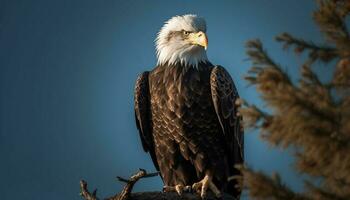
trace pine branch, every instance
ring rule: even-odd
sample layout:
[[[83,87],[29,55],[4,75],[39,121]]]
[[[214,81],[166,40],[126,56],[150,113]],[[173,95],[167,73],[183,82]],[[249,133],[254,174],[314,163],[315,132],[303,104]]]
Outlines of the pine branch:
[[[298,54],[302,53],[306,50],[310,51],[309,56],[310,60],[314,61],[315,60],[319,59],[325,62],[328,62],[332,60],[338,56],[337,50],[333,47],[317,45],[312,42],[308,42],[302,39],[298,38],[296,38],[287,33],[282,33],[276,37],[276,41],[283,43],[284,50],[285,49],[287,49],[291,47],[294,47],[294,52]]]
[[[332,84],[331,86],[338,90],[340,92],[345,92],[345,96],[348,93],[350,93],[349,89],[350,87],[350,57],[346,58],[344,58],[340,60],[337,64],[333,77]]]
[[[278,87],[278,84],[291,85],[291,82],[288,75],[282,71],[280,66],[271,59],[268,54],[264,49],[262,44],[260,40],[256,39],[257,40],[251,40],[246,43],[247,52],[246,52],[253,65],[249,71],[248,70],[248,75],[244,77],[249,83],[253,85],[257,85],[259,90],[263,93],[269,93],[273,91],[273,88]]]
[[[258,91],[262,94],[262,98],[273,107],[273,108],[283,112],[287,109],[292,106],[298,105],[308,110],[316,116],[321,116],[333,122],[338,119],[333,114],[330,109],[319,108],[320,102],[327,102],[331,104],[331,99],[327,93],[327,88],[320,82],[315,74],[309,69],[307,65],[304,66],[304,85],[308,81],[312,83],[317,83],[319,87],[324,89],[325,91],[321,90],[322,94],[317,96],[313,93],[314,98],[305,98],[311,96],[310,91],[303,91],[297,88],[290,80],[289,76],[274,62],[263,48],[263,46],[259,40],[252,40],[247,42],[247,53],[254,66],[248,71],[248,76],[244,77],[249,83],[257,86]]]
[[[247,52],[246,52],[253,64],[253,65],[270,67],[279,69],[280,68],[268,55],[266,51],[265,51],[261,42],[259,39],[254,39],[256,40],[249,40],[246,44]]]
[[[251,105],[245,102],[243,103],[244,107],[239,107],[239,113],[245,116],[243,119],[243,126],[245,127],[257,129],[259,128],[268,127],[272,120],[273,120],[272,116],[265,112],[260,109],[254,105]]]
[[[300,87],[302,88],[305,86],[313,86],[322,87],[322,88],[327,90],[328,89],[319,79],[316,73],[315,74],[311,68],[312,62],[313,61],[309,60],[303,65],[302,64],[301,73],[302,78],[300,81]]]
[[[262,173],[247,169],[242,169],[246,188],[253,199],[294,199],[341,200],[350,199],[350,160],[349,155],[350,149],[350,37],[345,21],[350,13],[350,0],[318,0],[319,8],[314,13],[314,19],[319,26],[330,46],[320,46],[302,39],[296,38],[286,33],[280,35],[276,39],[284,44],[284,48],[294,48],[295,53],[309,52],[309,57],[301,69],[301,75],[300,84],[294,84],[283,70],[269,56],[258,39],[247,43],[247,53],[253,64],[246,77],[249,84],[255,85],[262,98],[271,111],[267,118],[260,109],[253,106],[248,106],[240,111],[243,115],[243,119],[248,118],[250,127],[259,128],[262,135],[270,144],[279,145],[286,148],[292,146],[295,151],[297,170],[312,177],[317,177],[316,186],[306,183],[307,187],[306,191],[299,195],[282,183],[278,175],[271,178]],[[336,60],[337,62],[332,81],[324,83],[313,70],[312,65],[318,60],[332,64],[328,61]],[[265,118],[269,119],[268,127],[259,125]]]
[[[313,16],[315,21],[319,26],[322,32],[325,36],[328,41],[335,44],[339,52],[341,53],[342,57],[350,56],[350,36],[346,24],[344,20],[349,12],[349,4],[347,0],[339,1],[341,0],[336,1],[328,0],[318,0],[319,8],[317,11],[315,11]],[[345,5],[347,6],[342,6],[342,4]]]
[[[323,188],[316,186],[310,182],[306,181],[305,182],[306,186],[310,192],[310,197],[311,195],[314,199],[331,200],[346,200],[350,199],[350,196],[342,197],[337,195],[336,193],[329,191],[329,189],[325,188]]]
[[[350,14],[350,1],[344,0],[333,0],[333,1],[337,6],[340,16],[344,19]]]
[[[246,187],[249,188],[249,196],[255,199],[260,200],[266,199],[273,200],[312,200],[306,196],[296,193],[288,188],[287,186],[282,183],[280,176],[276,172],[271,178],[260,172],[256,172],[252,170],[247,168],[241,167],[241,171],[242,171]]]

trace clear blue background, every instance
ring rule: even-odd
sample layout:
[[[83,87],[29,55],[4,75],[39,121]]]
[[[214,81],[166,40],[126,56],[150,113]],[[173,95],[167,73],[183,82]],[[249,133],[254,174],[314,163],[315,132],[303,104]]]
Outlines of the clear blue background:
[[[269,52],[280,63],[285,65],[288,72],[296,79],[302,59],[289,52],[282,52],[280,45],[273,41],[273,36],[286,31],[305,38],[320,41],[320,36],[311,18],[311,11],[315,9],[314,1],[275,0],[199,1],[162,1],[62,0],[58,1],[38,0],[0,0],[0,171],[0,197],[5,200],[30,199],[79,199],[79,179],[86,179],[91,189],[97,187],[101,196],[109,196],[120,190],[123,185],[116,181],[114,177],[118,175],[127,177],[140,167],[154,172],[154,168],[148,155],[143,152],[134,122],[133,103],[133,89],[136,76],[143,71],[152,69],[156,63],[154,40],[157,32],[168,18],[180,14],[193,13],[206,17],[209,41],[208,57],[212,63],[225,66],[235,80],[240,94],[244,99],[262,106],[258,95],[253,87],[247,87],[247,83],[242,78],[251,64],[246,58],[244,44],[248,39],[261,38]],[[299,175],[294,173],[291,164],[293,160],[289,153],[271,148],[255,134],[248,131],[245,145],[247,165],[268,173],[279,171],[288,185],[299,191],[303,189]],[[161,190],[162,184],[158,177],[140,181],[135,189],[139,191],[146,190]]]

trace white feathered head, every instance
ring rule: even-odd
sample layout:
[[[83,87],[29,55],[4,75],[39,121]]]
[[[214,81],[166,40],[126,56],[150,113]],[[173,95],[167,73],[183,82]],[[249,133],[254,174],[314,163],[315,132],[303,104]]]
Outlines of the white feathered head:
[[[176,16],[167,21],[166,22],[159,32],[156,41],[156,46],[158,61],[158,65],[167,64],[171,65],[177,63],[179,63],[185,66],[198,66],[198,63],[207,61],[206,50],[208,44],[208,40],[206,34],[206,23],[204,19],[196,15],[188,14],[189,15]]]

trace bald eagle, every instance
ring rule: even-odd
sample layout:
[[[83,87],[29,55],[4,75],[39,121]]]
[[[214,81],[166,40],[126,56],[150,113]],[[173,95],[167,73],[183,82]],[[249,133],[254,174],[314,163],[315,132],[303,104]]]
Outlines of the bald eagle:
[[[223,192],[231,194],[238,198],[241,192],[234,187],[234,183],[227,178],[240,173],[233,166],[243,163],[243,131],[239,124],[241,119],[237,113],[237,106],[235,102],[238,98],[238,94],[232,79],[227,71],[221,66],[215,66],[208,61],[206,54],[208,42],[206,31],[206,23],[204,19],[195,15],[184,15],[173,17],[165,23],[159,32],[156,41],[156,49],[158,62],[155,68],[139,75],[136,82],[134,97],[136,122],[144,150],[149,153],[157,170],[159,170],[164,184],[164,191],[177,191],[180,195],[185,191],[197,191],[204,199],[208,191],[212,192],[219,198]]]

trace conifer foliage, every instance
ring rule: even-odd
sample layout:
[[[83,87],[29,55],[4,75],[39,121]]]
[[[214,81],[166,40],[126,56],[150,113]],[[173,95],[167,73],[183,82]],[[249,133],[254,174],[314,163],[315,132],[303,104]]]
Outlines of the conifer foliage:
[[[350,200],[350,35],[347,26],[350,10],[350,0],[318,0],[316,10],[313,14],[313,18],[325,39],[324,46],[284,33],[276,37],[277,42],[280,42],[285,49],[293,49],[296,54],[301,54],[305,53],[307,58],[301,67],[300,79],[298,83],[292,82],[288,75],[267,53],[259,40],[252,40],[247,42],[247,53],[253,65],[248,72],[246,79],[250,84],[255,85],[263,100],[269,108],[269,112],[247,103],[239,110],[243,116],[245,126],[259,130],[261,137],[276,147],[284,148],[293,147],[296,158],[295,168],[299,173],[308,175],[304,182],[305,188],[303,192],[297,193],[286,186],[281,179],[277,173],[271,177],[263,173],[255,171],[246,167],[241,169],[244,176],[244,186],[247,190],[251,199],[294,200]],[[318,67],[329,67],[331,72],[328,82],[321,81],[316,72]]]

